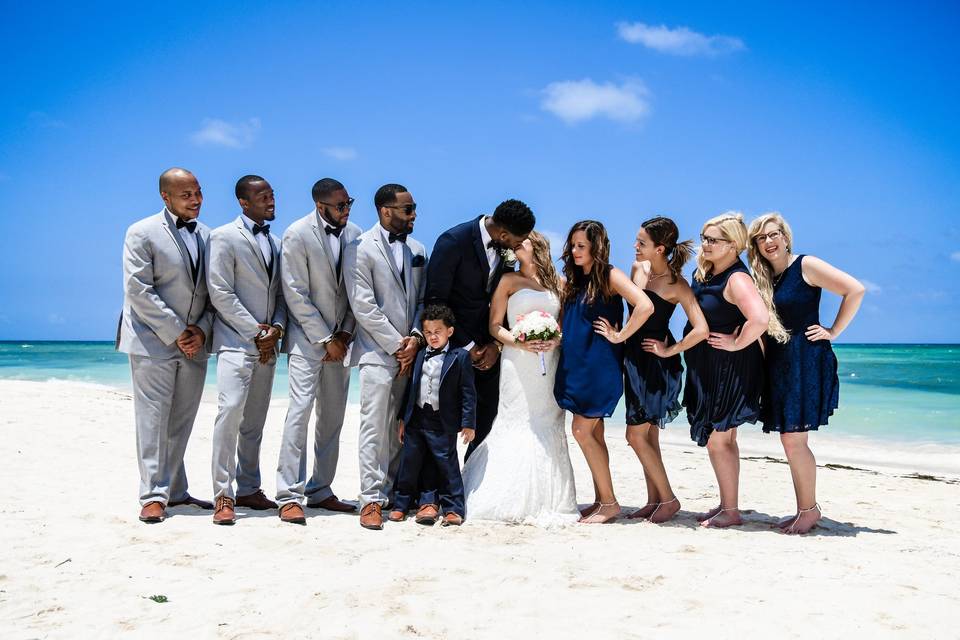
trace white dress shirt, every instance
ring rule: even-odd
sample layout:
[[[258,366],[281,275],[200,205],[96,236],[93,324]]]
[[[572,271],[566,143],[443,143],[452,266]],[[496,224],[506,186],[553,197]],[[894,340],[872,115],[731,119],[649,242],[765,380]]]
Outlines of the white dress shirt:
[[[176,229],[180,235],[187,249],[191,259],[193,267],[197,269],[199,252],[198,238],[196,232],[190,232],[186,226]],[[176,224],[178,217],[165,208],[167,212]]]
[[[492,239],[485,224],[486,218],[485,216],[480,218],[479,225],[480,225],[481,241],[484,246],[490,272],[491,276],[500,258],[500,254],[498,248],[490,246]]]
[[[254,237],[261,251],[262,256],[268,268],[272,265],[273,255],[273,251],[266,233],[256,233]],[[246,216],[242,215],[243,221],[249,232],[253,233],[253,228],[257,223]]]
[[[448,342],[441,351],[442,355],[438,355],[428,359],[425,358],[422,368],[418,402],[418,406],[422,408],[424,405],[429,404],[433,410],[439,410],[439,392],[443,361],[450,346]]]
[[[321,215],[320,218],[323,224],[323,230],[328,246],[334,267],[337,268],[340,260],[341,244],[340,237],[332,233],[327,233],[326,229],[334,229],[335,227],[327,222]]]
[[[401,274],[403,273],[404,257],[403,251],[406,244],[398,241],[391,243],[389,241],[389,235],[391,232],[381,225],[381,230],[384,243],[392,252],[397,269]]]

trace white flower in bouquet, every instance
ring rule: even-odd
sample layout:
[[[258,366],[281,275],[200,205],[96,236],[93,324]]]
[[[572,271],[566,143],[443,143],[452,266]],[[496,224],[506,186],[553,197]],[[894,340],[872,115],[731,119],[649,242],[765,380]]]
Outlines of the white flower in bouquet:
[[[511,264],[516,262],[517,258],[515,252],[511,249],[505,248],[501,250],[501,257],[505,264]]]
[[[517,342],[522,343],[534,341],[548,341],[561,337],[560,327],[556,319],[550,314],[543,311],[534,311],[518,316],[514,325],[511,330],[511,335]],[[546,367],[543,353],[541,351],[540,355],[541,371],[542,375],[546,375]]]

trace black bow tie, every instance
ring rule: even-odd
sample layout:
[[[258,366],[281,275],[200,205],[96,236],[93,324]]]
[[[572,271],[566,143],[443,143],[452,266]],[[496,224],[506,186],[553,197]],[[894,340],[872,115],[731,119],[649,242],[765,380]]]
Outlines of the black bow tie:
[[[499,251],[501,248],[499,244],[496,240],[490,240],[486,245],[487,248],[492,248]]]
[[[255,236],[260,233],[267,235],[269,234],[270,226],[269,224],[255,224],[253,227],[252,232]]]
[[[395,241],[399,241],[405,244],[407,237],[408,233],[394,233],[390,232],[388,238],[390,244],[394,243]]]
[[[325,226],[325,233],[328,235],[333,235],[339,238],[344,228],[343,226],[337,227],[329,226]]]
[[[188,222],[178,217],[176,220],[176,227],[179,229],[186,227],[189,233],[193,233],[196,229],[197,223],[196,221],[190,221]]]
[[[425,355],[424,361],[426,361],[433,357],[441,355],[444,353],[443,349],[434,350],[432,349],[428,349]]]

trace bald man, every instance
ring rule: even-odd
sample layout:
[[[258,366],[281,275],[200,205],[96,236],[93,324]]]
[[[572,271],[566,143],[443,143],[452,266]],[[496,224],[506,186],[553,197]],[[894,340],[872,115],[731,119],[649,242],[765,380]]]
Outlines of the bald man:
[[[124,304],[117,335],[117,350],[128,354],[132,373],[137,446],[140,476],[140,520],[147,523],[162,522],[166,516],[166,506],[190,505],[212,510],[213,504],[188,495],[183,458],[201,398],[209,354],[207,345],[213,318],[206,285],[205,256],[209,239],[209,228],[197,221],[202,202],[201,186],[191,172],[173,167],[161,175],[159,186],[165,209],[130,226],[125,236],[123,258]]]

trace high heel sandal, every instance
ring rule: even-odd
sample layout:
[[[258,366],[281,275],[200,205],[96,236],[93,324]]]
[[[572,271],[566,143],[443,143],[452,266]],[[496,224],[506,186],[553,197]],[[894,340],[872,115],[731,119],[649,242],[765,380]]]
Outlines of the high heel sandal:
[[[601,524],[605,523],[609,523],[617,519],[620,513],[610,516],[606,520],[594,521],[590,521],[590,518],[593,518],[597,516],[603,517],[599,512],[604,507],[611,507],[615,506],[619,507],[619,503],[616,500],[610,503],[599,503],[595,511],[588,516],[581,519],[580,522],[584,524],[592,524],[597,523]]]

